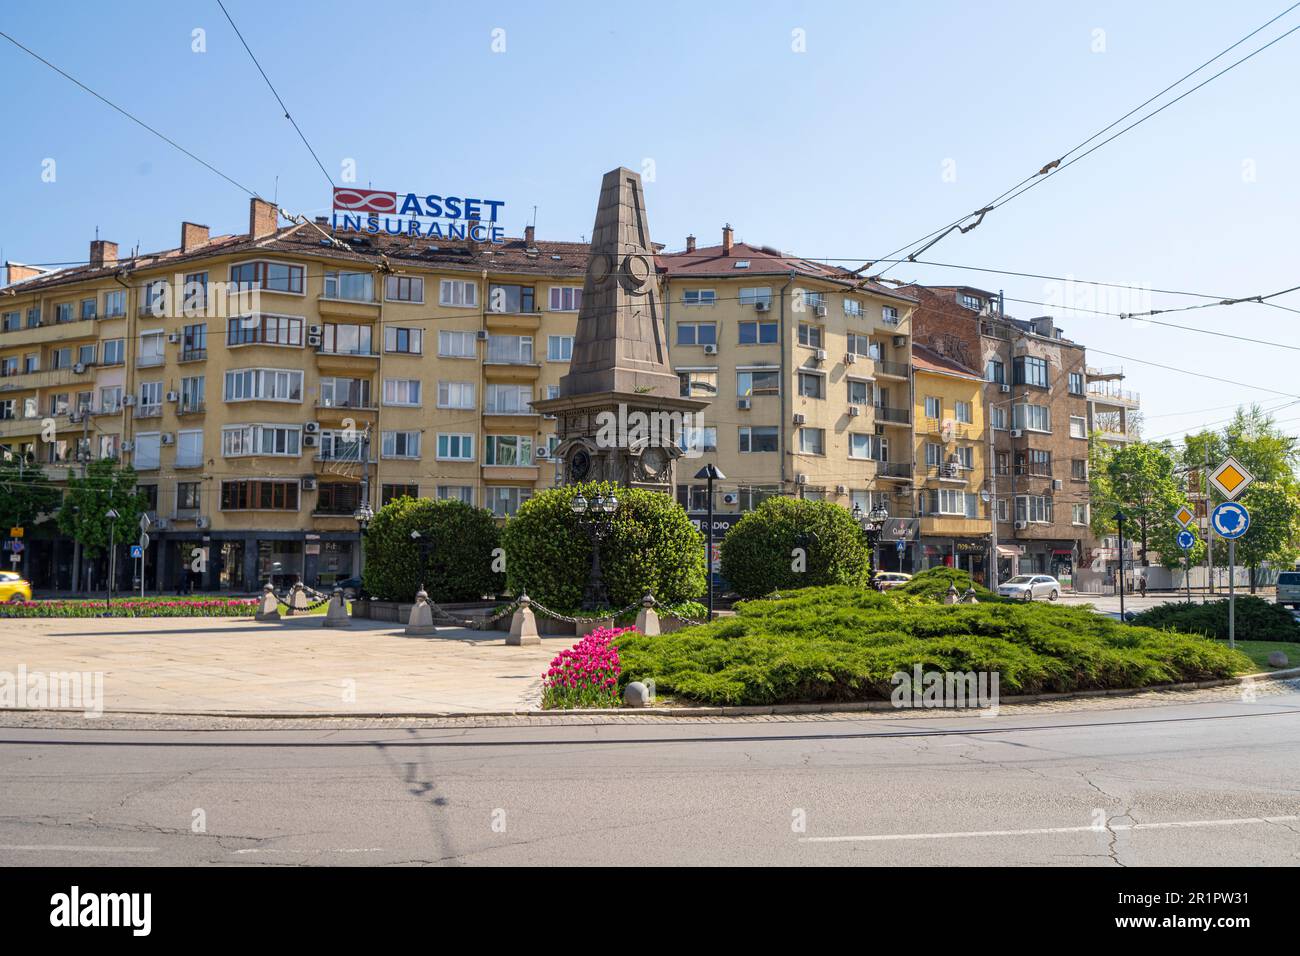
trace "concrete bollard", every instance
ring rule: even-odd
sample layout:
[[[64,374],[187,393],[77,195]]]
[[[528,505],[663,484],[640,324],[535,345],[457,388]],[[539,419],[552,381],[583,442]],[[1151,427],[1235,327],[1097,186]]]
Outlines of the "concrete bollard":
[[[960,603],[965,604],[976,604],[980,603],[976,597],[976,593],[973,588],[968,588],[961,598]]]
[[[639,681],[632,681],[625,687],[623,698],[625,704],[630,707],[647,707],[652,703],[648,686],[644,683]]]
[[[258,610],[255,614],[255,621],[280,621],[280,614],[278,609],[279,603],[271,584],[267,583],[264,587]]]
[[[655,601],[652,595],[648,594],[643,598],[642,609],[638,614],[635,624],[636,630],[645,635],[656,636],[661,634],[660,622],[658,614],[654,609]]]
[[[297,582],[293,586],[289,603],[290,613],[296,613],[308,611],[310,602],[307,597],[304,586],[301,582]]]
[[[404,634],[411,636],[426,636],[436,634],[436,629],[433,622],[432,610],[429,604],[427,591],[422,590],[416,593],[415,603],[412,607]]]
[[[953,605],[958,603],[958,593],[954,585],[951,583],[943,600],[944,605]]]
[[[531,609],[531,599],[524,593],[519,600],[519,606],[512,618],[510,632],[505,641],[506,645],[517,646],[537,645],[541,643],[534,613]]]
[[[1283,668],[1287,667],[1289,663],[1289,659],[1286,653],[1281,651],[1274,651],[1269,653],[1267,660],[1270,667],[1279,668]]]
[[[327,610],[323,623],[323,627],[340,628],[346,628],[350,626],[350,620],[342,589],[335,588],[328,603]]]

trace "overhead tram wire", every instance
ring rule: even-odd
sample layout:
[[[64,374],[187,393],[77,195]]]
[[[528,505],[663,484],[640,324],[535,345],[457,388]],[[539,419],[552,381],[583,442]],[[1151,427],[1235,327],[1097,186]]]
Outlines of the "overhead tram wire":
[[[258,193],[234,179],[210,163],[195,154],[127,110],[113,102],[26,46],[4,31],[0,31],[0,36],[30,56],[62,76],[77,86],[166,143],[214,173],[235,187],[253,197],[259,197]]]
[[[219,6],[256,67],[279,104],[284,114],[284,118],[290,121],[305,146],[333,189],[335,185],[332,178],[296,121],[292,116],[283,100],[253,52],[225,6],[223,0],[216,0]]]
[[[1206,61],[1161,91],[1021,181],[982,207],[937,230],[909,243],[889,254],[887,259],[923,243],[927,243],[908,257],[907,262],[925,251],[956,229],[965,234],[981,224],[985,216],[1050,178],[1149,119],[1298,30],[1300,24],[1217,73],[1074,158],[1066,161],[1069,156],[1115,127],[1246,41],[1253,37],[1300,6],[1296,3]],[[861,273],[876,263],[869,262],[856,272]],[[877,275],[883,275],[896,267],[895,263]],[[974,222],[966,226],[961,225],[973,218]]]

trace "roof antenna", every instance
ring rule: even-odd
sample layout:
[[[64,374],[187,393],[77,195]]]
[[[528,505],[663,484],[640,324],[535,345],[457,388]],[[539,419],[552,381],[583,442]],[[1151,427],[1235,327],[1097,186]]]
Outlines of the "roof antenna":
[[[278,206],[278,175],[275,176],[275,181],[273,199],[273,203]]]

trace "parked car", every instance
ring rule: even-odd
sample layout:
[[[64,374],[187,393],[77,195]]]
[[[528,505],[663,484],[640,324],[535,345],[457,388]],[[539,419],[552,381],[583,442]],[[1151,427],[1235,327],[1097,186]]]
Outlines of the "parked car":
[[[1000,596],[1021,599],[1027,601],[1042,597],[1054,602],[1059,597],[1061,586],[1055,578],[1047,575],[1018,575],[1000,584],[997,591]]]
[[[877,590],[884,591],[900,586],[910,581],[912,576],[906,573],[881,571],[877,572],[873,575],[872,584]]]
[[[362,581],[360,577],[352,577],[336,581],[335,584],[325,590],[332,591],[334,587],[342,588],[345,600],[353,600],[357,598],[361,591],[362,585]]]
[[[30,582],[13,572],[0,572],[0,602],[19,603],[32,601],[32,591]]]
[[[1275,603],[1293,608],[1300,608],[1300,570],[1282,572],[1278,575]]]

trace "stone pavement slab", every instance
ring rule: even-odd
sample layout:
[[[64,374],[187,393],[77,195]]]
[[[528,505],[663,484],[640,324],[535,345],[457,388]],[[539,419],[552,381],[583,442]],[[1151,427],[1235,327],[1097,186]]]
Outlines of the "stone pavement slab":
[[[540,705],[541,675],[558,651],[575,643],[573,637],[544,637],[541,646],[505,646],[505,633],[441,627],[434,637],[409,637],[389,622],[355,621],[349,629],[323,629],[319,615],[275,622],[225,618],[161,619],[0,619],[0,672],[17,675],[21,665],[29,672],[102,672],[104,710],[152,713],[225,712],[234,714],[299,713],[303,714],[472,713],[529,710]]]

